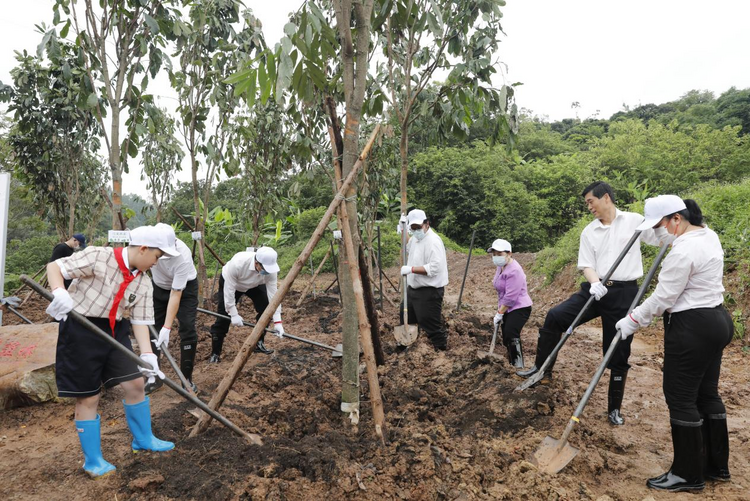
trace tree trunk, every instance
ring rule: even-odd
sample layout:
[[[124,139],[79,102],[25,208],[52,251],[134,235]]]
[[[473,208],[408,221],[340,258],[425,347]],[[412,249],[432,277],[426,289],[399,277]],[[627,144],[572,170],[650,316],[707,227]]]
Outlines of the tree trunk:
[[[121,210],[122,204],[122,174],[120,158],[119,125],[120,116],[119,103],[116,102],[111,108],[111,124],[109,162],[112,178],[112,193],[111,197],[112,205],[112,228],[115,230],[125,230],[123,223]]]
[[[370,326],[370,331],[376,362],[378,366],[385,365],[385,357],[380,339],[379,320],[377,313],[372,286],[370,279],[371,275],[368,260],[365,256],[365,250],[360,243],[359,254],[359,265],[364,295],[364,300],[368,319]]]

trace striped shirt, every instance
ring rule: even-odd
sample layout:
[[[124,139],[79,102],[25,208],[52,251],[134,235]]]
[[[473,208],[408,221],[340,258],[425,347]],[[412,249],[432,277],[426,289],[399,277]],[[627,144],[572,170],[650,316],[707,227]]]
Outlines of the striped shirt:
[[[64,278],[68,280],[75,279],[68,290],[74,302],[74,310],[87,317],[108,318],[113,305],[114,299],[124,278],[115,258],[113,248],[88,246],[87,248],[69,257],[59,259],[55,262],[59,266]],[[133,273],[137,276],[128,286],[118,308],[116,321],[127,318],[135,325],[154,325],[153,288],[150,280],[145,273],[139,273],[136,269]],[[127,248],[122,254],[125,266],[129,268]]]

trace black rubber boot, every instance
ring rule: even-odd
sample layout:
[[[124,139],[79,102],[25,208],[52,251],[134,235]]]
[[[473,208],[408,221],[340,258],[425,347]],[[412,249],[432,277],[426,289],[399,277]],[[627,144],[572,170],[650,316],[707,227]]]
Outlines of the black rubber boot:
[[[268,355],[272,354],[275,351],[264,346],[265,332],[261,337],[257,343],[255,350],[255,351]]]
[[[182,342],[180,348],[180,369],[187,380],[192,381],[192,376],[197,347],[196,343],[192,342]]]
[[[627,375],[627,371],[622,372],[612,371],[611,370],[608,397],[608,420],[613,425],[619,426],[624,425],[625,421],[621,414],[621,408],[624,395],[624,391]]]
[[[509,363],[518,369],[523,369],[524,365],[523,362],[523,358],[521,340],[517,338],[510,339],[509,345],[507,346]]]
[[[728,468],[729,450],[728,427],[727,429],[726,413],[722,414],[710,414],[704,418],[702,427],[704,468],[704,476],[709,479],[719,481],[727,482],[731,480],[731,475]]]
[[[671,423],[674,458],[672,466],[668,472],[647,481],[647,486],[654,489],[674,492],[689,491],[699,491],[704,489],[705,485],[703,477],[703,463],[702,454],[703,450],[702,429],[702,422],[689,422],[672,420]]]

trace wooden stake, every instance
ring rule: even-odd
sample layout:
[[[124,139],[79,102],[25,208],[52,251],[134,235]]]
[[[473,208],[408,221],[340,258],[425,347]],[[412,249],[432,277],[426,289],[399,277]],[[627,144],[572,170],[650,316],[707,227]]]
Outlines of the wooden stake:
[[[318,242],[325,232],[334,212],[344,198],[346,191],[355,179],[371,149],[380,129],[380,125],[377,125],[354,166],[335,196],[313,234],[300,255],[295,261],[291,269],[257,322],[251,333],[244,342],[227,373],[218,386],[208,405],[211,410],[218,409],[223,403],[230,390],[253,351],[257,343],[271,319],[273,314],[281,303]],[[205,416],[199,420],[191,431],[190,436],[192,437],[208,429],[211,421]]]
[[[298,307],[301,305],[307,293],[312,286],[315,280],[322,269],[325,263],[331,254],[331,249],[329,249],[313,275],[310,282],[306,285],[298,301],[295,306]]]
[[[208,244],[204,239],[204,245],[219,263],[223,266],[226,264],[219,256]],[[178,216],[191,232],[194,231],[194,227],[173,207],[171,207],[174,213]],[[195,252],[195,248],[194,246],[193,255]]]

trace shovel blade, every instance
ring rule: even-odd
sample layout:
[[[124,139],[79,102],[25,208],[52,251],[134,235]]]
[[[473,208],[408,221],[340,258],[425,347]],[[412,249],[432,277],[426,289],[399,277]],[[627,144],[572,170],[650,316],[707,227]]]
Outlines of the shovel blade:
[[[417,339],[418,335],[418,325],[408,325],[402,325],[394,327],[394,336],[396,340],[398,345],[403,346],[409,346],[414,343]]]
[[[579,450],[573,447],[566,441],[562,444],[560,440],[547,436],[539,447],[533,454],[530,460],[540,471],[551,474],[555,474],[560,471],[578,454]]]
[[[535,374],[527,379],[522,383],[516,387],[514,391],[519,392],[529,388],[539,382],[544,376],[544,372],[540,371]]]

